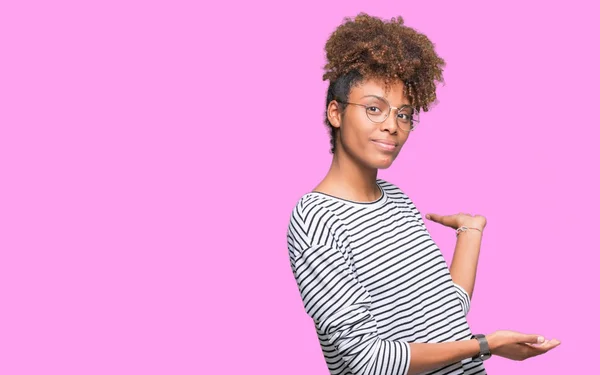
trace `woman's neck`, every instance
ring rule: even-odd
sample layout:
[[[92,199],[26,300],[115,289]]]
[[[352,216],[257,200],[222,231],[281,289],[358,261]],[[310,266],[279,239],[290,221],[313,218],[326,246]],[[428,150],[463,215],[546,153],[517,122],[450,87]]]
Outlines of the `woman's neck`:
[[[315,190],[320,191],[342,198],[354,201],[365,202],[369,202],[377,200],[381,196],[381,192],[376,183],[378,170],[366,167],[360,164],[355,160],[340,149],[334,154],[329,171],[321,183]]]

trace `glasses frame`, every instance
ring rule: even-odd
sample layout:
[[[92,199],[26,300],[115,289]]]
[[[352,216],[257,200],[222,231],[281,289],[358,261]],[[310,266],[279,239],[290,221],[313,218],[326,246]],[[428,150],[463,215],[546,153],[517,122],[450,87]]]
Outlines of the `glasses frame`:
[[[410,105],[403,105],[399,107],[395,107],[391,106],[389,102],[384,98],[377,96],[372,96],[385,102],[388,106],[388,110],[386,115],[384,119],[380,121],[376,121],[370,118],[368,111],[368,108],[375,106],[339,100],[336,99],[337,102],[345,104],[352,105],[360,106],[365,108],[365,113],[367,117],[371,122],[375,123],[380,124],[386,121],[391,113],[392,109],[396,110],[396,114],[397,113],[406,108],[411,108],[414,116],[415,113],[419,113],[416,108]],[[405,132],[412,132],[416,128],[416,124],[418,124],[420,120],[415,120],[411,115],[410,125],[411,129],[407,130],[402,128],[401,126],[397,124],[399,129]]]

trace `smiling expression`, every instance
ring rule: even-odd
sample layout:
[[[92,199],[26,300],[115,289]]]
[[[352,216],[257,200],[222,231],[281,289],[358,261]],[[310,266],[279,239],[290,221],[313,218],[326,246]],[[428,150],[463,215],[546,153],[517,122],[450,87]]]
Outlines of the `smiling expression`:
[[[337,136],[337,151],[346,154],[359,163],[368,168],[384,169],[389,167],[395,159],[409,136],[409,131],[402,129],[398,122],[407,117],[406,110],[397,111],[393,108],[386,120],[378,124],[367,117],[367,110],[372,115],[377,113],[383,102],[382,98],[395,108],[401,108],[406,105],[411,105],[404,93],[404,84],[400,82],[389,85],[386,90],[382,81],[376,80],[366,80],[353,86],[348,95],[347,102],[355,104],[348,104],[344,110],[340,113],[340,105],[336,102],[331,102],[328,109],[328,114],[331,124],[339,130]]]

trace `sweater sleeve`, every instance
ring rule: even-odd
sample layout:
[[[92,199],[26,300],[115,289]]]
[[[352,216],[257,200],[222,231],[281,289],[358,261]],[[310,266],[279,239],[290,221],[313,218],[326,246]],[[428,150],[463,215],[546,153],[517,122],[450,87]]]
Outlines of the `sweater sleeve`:
[[[318,329],[327,335],[331,344],[335,347],[354,374],[385,375],[406,375],[409,368],[411,352],[408,342],[384,340],[379,337],[376,322],[370,310],[371,304],[371,297],[368,292],[353,275],[340,250],[324,245],[312,245],[295,253],[291,263],[306,312],[314,321]]]
[[[459,285],[453,282],[455,290],[458,296],[459,301],[465,316],[467,315],[470,309],[470,298],[467,292]]]

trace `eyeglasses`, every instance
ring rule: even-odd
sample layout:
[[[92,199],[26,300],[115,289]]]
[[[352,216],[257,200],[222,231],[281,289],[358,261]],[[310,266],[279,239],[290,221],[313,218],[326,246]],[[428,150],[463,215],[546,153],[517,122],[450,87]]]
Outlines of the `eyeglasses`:
[[[400,130],[407,132],[413,131],[416,125],[419,121],[419,112],[413,107],[409,105],[404,105],[400,107],[392,107],[386,99],[378,96],[368,96],[370,104],[365,104],[355,103],[338,100],[335,100],[341,103],[360,106],[365,108],[366,115],[373,123],[383,123],[388,118],[391,111],[393,109],[397,111],[396,122]]]

